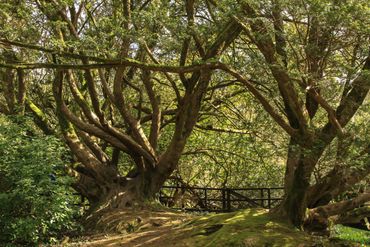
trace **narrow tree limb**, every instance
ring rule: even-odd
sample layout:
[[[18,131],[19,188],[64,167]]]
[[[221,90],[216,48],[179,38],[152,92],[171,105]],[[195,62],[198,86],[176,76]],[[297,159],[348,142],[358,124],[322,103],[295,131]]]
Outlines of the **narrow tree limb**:
[[[26,98],[25,104],[26,110],[31,112],[34,118],[35,124],[42,130],[45,135],[51,135],[55,133],[55,132],[51,127],[47,120],[47,118],[42,110],[34,104],[31,100],[27,99]]]
[[[335,111],[329,104],[319,93],[317,90],[310,88],[309,90],[308,88],[307,94],[311,97],[324,109],[325,109],[328,114],[329,121],[330,121],[332,125],[336,128],[340,135],[344,135],[344,131],[336,116]]]
[[[287,59],[286,46],[286,42],[284,26],[282,14],[282,9],[280,1],[276,0],[278,1],[273,1],[273,5],[272,12],[273,22],[275,33],[275,38],[276,50],[277,54],[281,56],[284,66],[287,67]]]
[[[165,110],[161,112],[161,116],[163,119],[163,116],[174,115],[177,113],[177,109],[168,109],[170,110]],[[141,123],[146,123],[144,122],[152,121],[154,115],[151,112],[150,114],[143,116],[140,120]],[[161,128],[163,127],[162,125]]]
[[[10,114],[9,113],[9,111],[7,105],[1,102],[0,103],[0,112],[6,115]]]
[[[340,103],[335,112],[336,118],[340,126],[344,128],[352,118],[364,101],[370,90],[370,78],[369,74],[370,68],[370,53],[367,57],[362,69],[358,76],[353,80],[352,84],[352,88],[347,94],[342,96]],[[336,132],[336,128],[330,120],[321,130],[320,135],[320,139],[326,142],[330,142],[335,136]]]
[[[250,82],[237,72],[234,70],[230,68],[225,65],[223,65],[222,70],[228,73],[234,77],[239,81],[245,85],[248,89],[256,98],[261,104],[263,107],[276,122],[291,136],[295,138],[298,132],[294,129],[288,124],[285,121],[276,111],[270,104],[267,100]]]
[[[54,69],[58,69],[62,70],[68,69],[85,70],[103,68],[112,68],[132,66],[133,67],[154,71],[174,73],[189,73],[200,70],[205,69],[216,69],[220,67],[219,62],[207,62],[199,64],[193,65],[181,66],[177,66],[154,64],[147,64],[136,61],[132,59],[124,58],[120,60],[114,60],[103,63],[90,64],[86,65],[80,64],[64,64],[42,63],[0,63],[0,68],[21,69],[38,69],[43,68]]]
[[[16,99],[15,94],[14,75],[13,70],[9,68],[8,67],[5,71],[4,76],[4,94],[7,105],[7,108],[10,114],[13,114],[15,111],[15,101]]]
[[[341,101],[336,111],[337,118],[342,127],[346,126],[346,125],[360,106],[367,95],[370,89],[370,78],[369,74],[370,68],[370,51],[364,64],[361,72],[358,77],[353,80],[352,85],[352,90],[349,91],[349,93],[341,98]]]
[[[161,123],[161,117],[160,100],[159,96],[156,95],[154,90],[153,88],[153,84],[150,77],[150,72],[144,70],[142,73],[142,77],[145,88],[151,104],[153,110],[152,117],[150,132],[149,137],[149,141],[154,150],[157,148],[158,141]]]
[[[225,133],[240,134],[244,135],[250,133],[247,131],[240,130],[234,129],[227,128],[229,129],[223,128],[219,128],[211,126],[212,125],[208,126],[196,125],[195,127],[199,129],[210,131]]]
[[[28,69],[48,68],[69,69],[77,69],[81,70],[102,68],[106,68],[123,67],[130,66],[148,70],[155,71],[174,73],[189,73],[203,69],[207,68],[210,69],[214,69],[218,68],[218,62],[205,62],[201,64],[197,64],[185,66],[179,66],[163,65],[155,63],[156,64],[148,64],[132,59],[123,57],[119,59],[112,60],[91,56],[78,54],[50,49],[39,46],[26,44],[21,42],[11,41],[4,39],[0,39],[0,43],[41,51],[57,55],[58,56],[67,57],[80,60],[82,59],[86,59],[90,61],[99,62],[99,63],[85,65],[83,64],[65,64],[43,63],[0,63],[0,67],[15,69],[19,68]]]
[[[113,90],[113,94],[115,101],[114,101],[117,107],[119,112],[127,125],[129,126],[133,136],[137,142],[142,148],[146,150],[146,152],[150,154],[151,158],[150,160],[156,160],[155,152],[144,132],[141,125],[132,115],[129,108],[123,95],[124,68],[118,68],[115,76]],[[150,162],[154,167],[155,162]]]
[[[307,121],[303,109],[303,104],[300,99],[297,92],[293,86],[292,81],[283,63],[282,65],[276,55],[276,48],[272,39],[269,34],[268,29],[263,21],[257,18],[257,13],[248,3],[244,2],[243,5],[243,10],[249,18],[250,30],[238,17],[234,16],[235,21],[251,38],[265,58],[266,61],[269,66],[270,70],[278,84],[279,90],[284,102],[286,112],[291,126],[296,129],[300,128],[303,133],[307,131]],[[277,44],[279,45],[283,45],[282,39]],[[283,54],[282,50],[278,51]],[[278,49],[283,49],[283,46]],[[258,36],[263,36],[261,37],[255,38]]]
[[[102,128],[100,124],[99,119],[94,112],[92,112],[87,102],[77,86],[76,83],[73,73],[69,70],[66,72],[66,76],[68,83],[69,87],[73,97],[79,106],[86,117],[90,122],[91,123]]]
[[[111,160],[109,164],[110,165],[116,168],[117,168],[119,161],[120,155],[120,151],[121,153],[120,149],[116,148],[114,148],[112,154]]]
[[[108,124],[104,122],[104,125],[101,125],[98,118],[90,109],[77,87],[73,78],[73,74],[69,71],[67,74],[67,76],[70,86],[71,91],[76,101],[82,109],[86,117],[90,120],[93,125],[91,125],[84,123],[64,106],[64,102],[61,106],[61,108],[64,112],[69,120],[75,124],[84,131],[88,133],[99,137],[109,142],[113,145],[112,141],[123,151],[127,152],[129,151],[126,146],[141,148],[138,144],[128,136],[120,132]],[[125,145],[119,144],[115,138],[121,140]]]
[[[63,114],[63,103],[62,94],[64,71],[57,71],[54,79],[53,86],[53,94],[57,104],[57,108],[58,118],[65,139],[72,152],[77,158],[88,170],[89,175],[94,178],[103,183],[105,183],[106,179],[110,180],[111,178],[110,174],[108,174],[101,164],[101,163],[85,145],[81,143],[78,137],[70,123],[64,118]]]
[[[90,124],[84,122],[76,116],[63,104],[61,108],[62,111],[69,120],[79,128],[84,131],[90,134],[98,137],[108,142],[112,145],[128,153],[136,152],[146,158],[150,162],[155,163],[155,159],[145,150],[133,140],[129,137],[121,133],[122,139],[118,139],[114,137],[102,130]],[[125,145],[120,141],[124,140]]]
[[[26,90],[26,82],[24,79],[24,71],[20,69],[18,71],[17,69],[18,87],[17,94],[18,112],[23,115],[24,113],[25,108]]]
[[[339,134],[339,135],[343,135],[345,134],[343,129],[337,118],[335,111],[330,105],[321,95],[319,92],[319,90],[311,86],[307,85],[307,83],[304,83],[304,79],[301,81],[297,79],[293,80],[296,81],[300,86],[303,90],[306,90],[306,109],[307,107],[311,119],[313,118],[316,113],[317,109],[315,111],[313,104],[320,105],[328,114],[328,118],[331,124],[335,127]],[[314,82],[308,82],[310,83],[308,84],[312,83]],[[313,107],[310,109],[308,109],[310,107]]]
[[[101,124],[104,124],[105,122],[104,114],[103,113],[100,108],[100,105],[95,83],[94,79],[90,70],[85,70],[85,76],[87,83],[89,93],[93,108],[97,115],[99,119]],[[84,58],[83,62],[85,65],[89,64],[88,60],[85,60]]]
[[[108,164],[109,162],[109,158],[108,156],[92,138],[86,133],[82,131],[77,131],[78,135],[80,136],[82,140],[86,145],[94,154],[97,158],[103,164]]]
[[[56,92],[54,97],[59,97],[60,102],[59,105],[61,113],[63,113],[65,117],[80,129],[92,135],[94,135],[110,143],[114,146],[119,148],[124,151],[128,153],[132,152],[136,152],[141,155],[142,155],[149,161],[155,163],[155,158],[149,153],[128,136],[124,134],[117,131],[114,134],[119,136],[119,140],[105,131],[93,125],[84,122],[72,113],[65,104],[61,96]],[[111,127],[110,130],[115,131]]]
[[[178,102],[180,102],[181,98],[180,92],[177,86],[175,81],[167,72],[163,72],[165,76],[170,83],[176,95],[177,101]],[[151,59],[155,64],[159,64],[158,60],[155,58],[153,54],[149,48],[146,43],[144,43],[144,47],[146,51]]]
[[[112,92],[109,87],[108,83],[105,77],[102,69],[98,69],[99,76],[101,81],[103,90],[106,95],[107,95],[109,100],[114,104],[114,100],[115,100]]]

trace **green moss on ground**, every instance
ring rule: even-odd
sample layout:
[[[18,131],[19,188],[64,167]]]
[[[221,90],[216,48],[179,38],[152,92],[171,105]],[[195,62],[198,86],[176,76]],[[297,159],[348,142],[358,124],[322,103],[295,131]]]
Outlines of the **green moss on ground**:
[[[136,224],[130,231],[126,230],[125,233],[100,236],[91,236],[81,243],[81,239],[70,244],[69,246],[121,246],[182,247],[275,247],[346,247],[357,246],[362,247],[367,245],[359,241],[360,237],[368,240],[369,234],[361,231],[361,234],[353,234],[353,232],[359,233],[360,230],[343,228],[340,229],[335,238],[331,239],[327,237],[314,237],[295,228],[285,220],[279,217],[269,214],[267,210],[263,209],[248,209],[231,213],[199,215],[193,214],[186,214],[178,212],[170,212],[162,210],[156,211],[143,210],[126,212],[110,212],[112,213],[108,216],[118,222],[124,223],[140,217],[141,221]]]
[[[282,246],[312,246],[313,242],[309,235],[294,228],[284,220],[271,216],[266,210],[260,209],[250,209],[242,211],[222,214],[214,214],[198,218],[180,227],[188,229],[190,236],[183,240],[185,246],[200,246],[204,247],[209,246]]]

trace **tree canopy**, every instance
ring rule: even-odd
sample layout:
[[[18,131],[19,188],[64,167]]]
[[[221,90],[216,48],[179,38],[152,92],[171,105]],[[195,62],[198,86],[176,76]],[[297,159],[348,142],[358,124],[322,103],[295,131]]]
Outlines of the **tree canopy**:
[[[345,192],[368,181],[370,169],[369,148],[370,35],[369,22],[370,6],[368,1],[314,0],[299,1],[273,0],[256,1],[252,0],[211,0],[159,1],[124,0],[94,1],[60,0],[14,1],[1,2],[0,18],[0,113],[8,115],[31,113],[36,125],[46,134],[62,137],[69,148],[73,157],[70,167],[77,178],[73,188],[89,199],[92,214],[118,207],[131,207],[146,200],[152,200],[166,180],[176,171],[188,178],[201,174],[219,186],[256,184],[264,177],[272,183],[284,185],[284,202],[275,210],[288,217],[295,226],[306,229],[327,227],[329,217],[343,214],[359,207],[370,199],[370,193],[366,189],[350,200],[336,200]]]

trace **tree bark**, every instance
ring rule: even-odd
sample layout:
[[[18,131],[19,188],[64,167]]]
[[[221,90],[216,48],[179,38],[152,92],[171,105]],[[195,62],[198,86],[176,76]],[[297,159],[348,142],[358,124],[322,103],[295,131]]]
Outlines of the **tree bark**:
[[[290,150],[290,156],[287,161],[287,166],[289,166],[295,171],[290,171],[290,173],[286,174],[285,179],[288,183],[285,187],[286,192],[286,196],[284,200],[282,205],[283,209],[288,216],[292,223],[299,228],[301,228],[306,216],[306,211],[308,202],[307,197],[307,192],[310,185],[311,175],[323,151],[323,148],[316,147],[314,146],[309,149],[305,149],[300,146],[296,146],[294,149]]]
[[[352,199],[335,203],[330,204],[323,206],[318,207],[310,210],[304,224],[306,229],[310,231],[314,230],[315,231],[325,230],[328,226],[328,217],[343,214],[361,206],[363,204],[370,201],[370,193],[364,193]]]

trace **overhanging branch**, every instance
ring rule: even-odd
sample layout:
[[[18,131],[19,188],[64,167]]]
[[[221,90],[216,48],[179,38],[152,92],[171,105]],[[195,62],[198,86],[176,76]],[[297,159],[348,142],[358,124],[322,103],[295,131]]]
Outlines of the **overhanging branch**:
[[[95,69],[104,68],[110,68],[125,67],[130,66],[148,70],[153,71],[165,72],[172,73],[190,73],[195,71],[199,71],[205,69],[216,69],[220,68],[220,63],[216,62],[207,62],[195,65],[181,66],[177,66],[154,64],[148,64],[142,63],[133,59],[125,58],[115,60],[107,60],[103,63],[87,64],[65,64],[43,63],[0,63],[0,68],[21,69],[57,69],[64,70],[68,69],[83,70]]]
[[[203,63],[185,66],[175,66],[158,64],[146,63],[141,62],[134,59],[128,58],[123,58],[111,60],[97,57],[93,56],[84,55],[61,51],[50,49],[35,45],[26,44],[19,42],[0,39],[0,44],[5,44],[30,49],[57,55],[58,56],[71,58],[80,60],[85,59],[96,62],[97,63],[85,64],[65,64],[43,63],[0,63],[0,68],[23,69],[38,69],[42,68],[49,69],[75,69],[80,70],[104,68],[110,68],[123,67],[130,66],[148,70],[155,71],[173,73],[190,73],[195,71],[199,71],[203,69],[217,69],[221,65],[217,62],[203,62]]]

